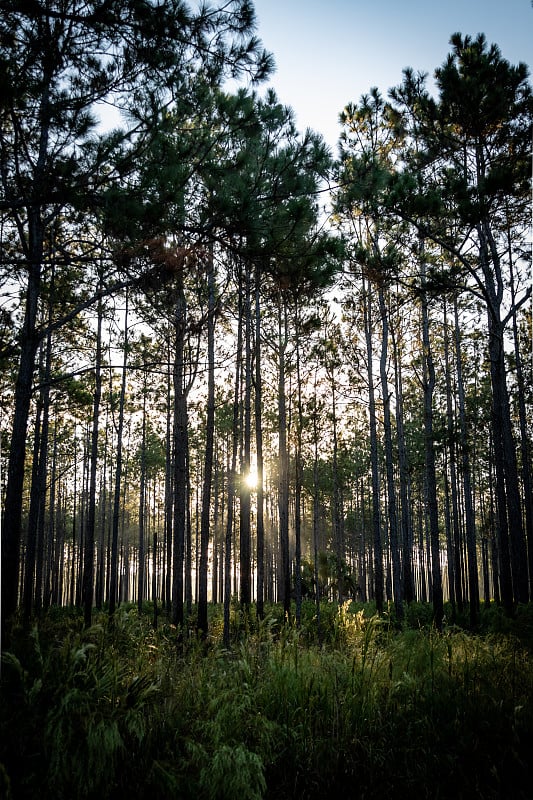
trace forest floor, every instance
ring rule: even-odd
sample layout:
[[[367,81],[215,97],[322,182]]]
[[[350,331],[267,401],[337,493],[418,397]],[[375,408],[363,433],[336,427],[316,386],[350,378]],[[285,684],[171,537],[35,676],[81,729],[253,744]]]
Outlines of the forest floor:
[[[315,605],[304,603],[301,628],[284,619],[282,609],[273,606],[261,621],[232,607],[230,650],[222,645],[222,609],[212,607],[208,641],[192,636],[185,640],[161,617],[154,631],[149,605],[141,617],[133,606],[120,607],[111,626],[105,613],[95,614],[94,626],[87,630],[78,611],[54,608],[29,630],[14,629],[9,651],[3,653],[0,695],[0,799],[109,799],[247,800],[326,797],[334,792],[345,798],[400,798],[531,800],[533,793],[531,746],[533,739],[533,605],[520,607],[510,620],[494,605],[482,609],[479,628],[473,633],[457,621],[439,633],[431,626],[431,606],[411,605],[401,626],[388,616],[378,617],[371,606],[322,604],[319,640]]]

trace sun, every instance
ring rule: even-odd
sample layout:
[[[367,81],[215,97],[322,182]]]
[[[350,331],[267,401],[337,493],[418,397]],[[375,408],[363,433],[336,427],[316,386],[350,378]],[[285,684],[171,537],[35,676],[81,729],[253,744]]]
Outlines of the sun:
[[[257,488],[258,480],[258,476],[256,470],[252,468],[244,477],[245,483],[249,490],[253,490]]]

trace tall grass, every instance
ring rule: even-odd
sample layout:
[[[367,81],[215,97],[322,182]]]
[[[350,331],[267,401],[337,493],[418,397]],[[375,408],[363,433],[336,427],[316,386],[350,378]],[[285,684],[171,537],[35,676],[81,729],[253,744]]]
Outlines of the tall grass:
[[[386,616],[378,618],[370,607],[329,605],[322,610],[322,645],[317,642],[313,605],[305,606],[300,630],[274,606],[262,622],[233,608],[232,627],[234,645],[230,651],[222,647],[222,628],[218,610],[212,610],[210,640],[190,638],[178,648],[176,630],[164,624],[156,633],[134,609],[119,610],[112,631],[103,616],[92,629],[84,631],[81,618],[59,614],[47,618],[28,635],[21,631],[3,660],[0,713],[0,797],[85,798],[193,798],[200,800],[259,800],[263,798],[326,798],[333,790],[351,798],[406,797],[531,799],[530,742],[533,738],[531,641],[531,609],[525,606],[514,626],[501,620],[498,612],[487,610],[483,632],[474,635],[454,626],[439,633],[426,624],[427,608],[411,609],[411,626],[400,630]]]

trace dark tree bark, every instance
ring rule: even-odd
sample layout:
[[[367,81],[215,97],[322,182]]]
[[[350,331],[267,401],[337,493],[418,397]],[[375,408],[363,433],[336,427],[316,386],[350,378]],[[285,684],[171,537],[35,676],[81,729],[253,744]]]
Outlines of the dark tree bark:
[[[245,610],[250,607],[252,594],[251,585],[251,491],[248,481],[251,463],[251,393],[252,381],[251,358],[251,281],[249,264],[245,264],[243,277],[244,281],[241,312],[244,319],[244,359],[243,382],[243,417],[242,440],[242,454],[239,491],[240,509],[239,541],[240,563],[240,599],[241,605]]]
[[[24,475],[27,430],[30,407],[35,360],[39,341],[37,326],[38,303],[40,295],[44,233],[44,224],[39,207],[28,207],[28,277],[25,301],[25,313],[20,339],[21,344],[19,365],[14,395],[14,415],[10,446],[4,512],[4,527],[2,539],[2,641],[6,642],[8,633],[7,623],[15,612],[18,602]],[[43,134],[41,163],[37,163],[37,171],[43,169],[48,137],[45,129]]]
[[[239,438],[239,403],[241,379],[241,370],[243,339],[242,322],[242,315],[239,315],[237,337],[234,392],[232,424],[231,461],[228,477],[228,492],[224,558],[224,608],[223,641],[226,648],[230,647],[230,616],[232,577],[231,567],[232,563],[232,547],[235,499],[236,493],[236,475]]]
[[[140,470],[139,503],[139,520],[138,553],[137,596],[137,606],[139,617],[142,613],[142,609],[145,589],[145,567],[146,549],[145,545],[146,513],[146,404],[148,387],[147,386],[147,374],[145,368],[143,374],[143,384],[142,391],[143,397],[141,433]]]
[[[121,493],[123,474],[123,441],[125,401],[129,343],[128,326],[129,297],[127,292],[124,319],[124,331],[123,358],[120,395],[119,399],[116,450],[116,458],[114,482],[114,491],[111,542],[109,590],[109,618],[113,618],[119,599],[119,531],[121,507]]]
[[[173,475],[172,471],[173,461],[172,438],[172,406],[171,387],[173,378],[171,368],[171,343],[169,334],[167,340],[167,363],[166,386],[166,414],[165,437],[165,484],[164,517],[164,546],[165,554],[163,584],[163,605],[170,616],[172,604],[172,552],[173,510]]]
[[[296,443],[295,456],[295,585],[296,619],[297,628],[301,626],[302,592],[301,556],[302,550],[301,544],[302,502],[302,448],[303,414],[302,394],[301,361],[300,347],[301,343],[299,311],[299,305],[296,298],[295,311],[295,347],[296,365],[297,399]]]
[[[96,497],[98,454],[99,420],[102,386],[101,366],[102,360],[102,320],[103,310],[101,297],[97,306],[97,321],[94,384],[90,454],[90,473],[87,522],[85,544],[83,586],[84,620],[85,627],[90,627],[92,622],[92,611],[94,595],[94,566],[96,523]]]
[[[187,461],[188,439],[187,425],[188,423],[187,398],[184,385],[184,354],[187,313],[183,271],[179,271],[177,277],[175,313],[174,320],[175,346],[173,376],[174,398],[173,433],[174,459],[174,487],[173,536],[172,621],[175,626],[184,626],[184,574],[185,532],[187,521]]]
[[[31,489],[24,567],[23,598],[23,613],[25,626],[29,625],[34,606],[36,588],[35,584],[36,564],[39,555],[38,573],[40,577],[39,587],[42,587],[42,580],[44,553],[44,538],[42,549],[39,545],[39,517],[43,515],[46,496],[46,483],[49,421],[49,382],[45,376],[46,367],[39,372],[44,376],[37,401],[34,435]],[[41,608],[41,596],[39,596],[37,608]]]
[[[280,601],[283,603],[285,615],[290,614],[291,601],[290,592],[289,518],[289,486],[287,432],[286,383],[285,373],[286,369],[287,325],[287,313],[286,304],[281,295],[278,301],[278,442],[278,468],[279,472],[278,485],[278,511],[279,531],[280,567],[278,589]]]
[[[527,558],[522,518],[516,450],[512,429],[510,406],[506,374],[504,343],[505,322],[499,317],[504,289],[496,243],[487,224],[477,226],[480,245],[480,261],[484,276],[488,303],[488,322],[489,338],[488,347],[492,395],[492,405],[491,410],[496,474],[500,544],[500,557],[502,561],[502,600],[508,613],[512,613],[515,602],[527,602],[529,598],[527,568]]]
[[[429,329],[429,318],[427,294],[425,290],[425,260],[423,240],[421,240],[421,278],[422,290],[421,303],[423,358],[424,427],[426,498],[429,526],[429,538],[431,558],[431,592],[435,626],[439,631],[442,627],[444,612],[440,557],[440,536],[438,514],[435,454],[433,424],[433,399],[435,384],[435,373]]]
[[[207,329],[207,364],[208,384],[206,418],[206,438],[203,483],[200,540],[200,556],[198,610],[198,628],[205,637],[208,631],[207,591],[208,585],[208,558],[210,534],[212,478],[213,472],[215,409],[215,381],[214,372],[215,362],[214,353],[215,331],[215,315],[216,303],[213,259],[211,253],[207,267],[208,308]]]
[[[369,395],[368,399],[369,411],[370,445],[370,453],[372,480],[372,518],[374,563],[374,596],[378,613],[382,615],[384,607],[384,586],[383,553],[381,533],[380,486],[378,455],[377,425],[373,367],[372,336],[372,305],[370,284],[363,279],[363,311],[366,345],[368,384]]]
[[[468,565],[468,573],[470,612],[470,620],[473,627],[477,624],[479,609],[479,587],[476,536],[476,524],[474,511],[472,481],[470,458],[467,436],[466,406],[461,349],[461,340],[457,298],[454,302],[454,333],[457,389],[459,416],[459,436],[461,463],[461,475],[463,486],[465,525]]]
[[[332,471],[333,485],[333,500],[332,504],[334,539],[337,579],[337,599],[340,605],[343,601],[344,597],[343,564],[344,555],[343,516],[338,458],[338,433],[336,391],[336,383],[334,371],[335,367],[333,367],[330,375],[331,385],[331,406],[333,433]]]
[[[262,416],[262,371],[261,324],[260,285],[261,269],[257,263],[255,275],[255,402],[254,406],[255,416],[255,440],[257,465],[256,510],[257,583],[256,596],[256,607],[258,619],[262,619],[264,615],[265,573],[265,540],[264,517],[264,468],[263,445]]]
[[[319,462],[318,449],[318,442],[319,438],[318,427],[318,418],[317,377],[315,372],[314,386],[313,409],[313,437],[314,447],[313,470],[313,548],[314,570],[315,599],[317,623],[317,636],[320,645],[322,641],[321,614],[320,596],[319,573],[319,518],[320,512],[319,489],[319,475],[318,466]]]
[[[391,326],[391,337],[393,345],[396,405],[396,432],[398,452],[399,485],[401,514],[401,529],[403,596],[407,603],[413,602],[415,594],[414,589],[412,556],[413,534],[410,482],[406,442],[404,428],[404,400],[403,395],[401,355],[393,326]]]
[[[449,336],[446,299],[444,299],[443,315],[444,337],[444,358],[446,389],[447,458],[445,473],[445,491],[446,507],[445,514],[448,551],[448,569],[450,589],[450,598],[455,621],[456,605],[461,613],[463,609],[462,572],[462,538],[459,521],[459,507],[456,448],[455,417],[452,401],[452,389]]]
[[[387,480],[387,511],[388,515],[390,548],[392,563],[392,589],[396,615],[400,620],[404,617],[401,578],[401,567],[397,515],[396,494],[395,488],[390,401],[387,370],[388,362],[388,348],[389,330],[388,315],[383,288],[381,285],[378,290],[379,305],[382,324],[382,336],[380,360],[380,372],[384,418],[383,422],[386,476]]]
[[[528,575],[530,591],[530,599],[533,591],[533,487],[531,471],[531,442],[528,433],[524,370],[522,360],[522,355],[520,351],[520,340],[517,322],[517,308],[514,270],[512,266],[513,262],[512,245],[509,232],[509,239],[508,243],[509,259],[511,266],[510,277],[512,301],[513,305],[512,324],[518,400],[518,409],[520,436],[521,470],[522,475],[524,502],[524,512],[525,532],[528,560]]]

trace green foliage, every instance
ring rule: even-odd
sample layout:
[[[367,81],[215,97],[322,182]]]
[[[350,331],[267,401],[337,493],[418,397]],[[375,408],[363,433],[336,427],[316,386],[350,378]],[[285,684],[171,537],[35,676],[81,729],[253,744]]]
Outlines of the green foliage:
[[[186,639],[178,650],[175,629],[162,623],[157,632],[133,609],[119,609],[112,628],[104,615],[93,628],[83,631],[81,617],[56,613],[45,618],[39,627],[14,639],[12,652],[3,653],[0,718],[0,780],[6,797],[87,798],[145,797],[206,799],[320,798],[335,790],[351,797],[386,796],[528,798],[531,778],[527,749],[533,732],[532,609],[525,605],[502,632],[502,619],[494,606],[482,611],[483,636],[452,626],[438,634],[421,604],[399,630],[386,616],[376,617],[373,606],[322,604],[321,619],[324,635],[321,647],[314,636],[316,607],[304,602],[300,630],[274,605],[261,620],[232,608],[235,647],[230,651],[223,649],[219,607],[211,608],[210,640]]]

